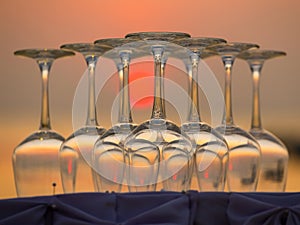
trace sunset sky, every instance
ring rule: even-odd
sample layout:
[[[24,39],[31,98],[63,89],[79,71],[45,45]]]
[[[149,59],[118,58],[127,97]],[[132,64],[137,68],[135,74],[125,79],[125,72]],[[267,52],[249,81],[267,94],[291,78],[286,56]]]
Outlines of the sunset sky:
[[[14,147],[30,134],[38,128],[40,119],[40,104],[41,80],[36,63],[32,60],[14,56],[13,51],[28,48],[57,48],[64,43],[91,42],[101,38],[122,37],[131,32],[148,31],[179,31],[188,33],[196,37],[217,37],[232,41],[256,43],[264,49],[281,50],[287,52],[287,56],[267,61],[263,69],[261,84],[262,118],[264,127],[278,136],[291,148],[291,170],[288,179],[287,191],[300,191],[300,182],[293,182],[298,178],[294,175],[300,168],[296,166],[296,147],[300,148],[300,78],[299,74],[300,46],[300,4],[299,0],[262,0],[247,1],[233,0],[222,1],[218,0],[103,0],[43,0],[13,0],[0,2],[0,41],[0,82],[1,86],[0,91],[0,198],[15,197],[11,158]],[[76,88],[86,68],[82,55],[78,55],[59,59],[54,63],[50,76],[50,104],[52,128],[66,137],[72,133],[72,104]],[[233,70],[233,110],[235,122],[245,129],[249,129],[251,110],[251,79],[249,67],[243,60],[237,60]],[[112,103],[118,91],[116,73],[104,86],[97,104],[99,123],[108,129],[111,124],[111,111]],[[223,88],[223,68],[220,58],[214,57],[206,61],[219,83]],[[137,124],[150,117],[151,106],[146,104],[146,107],[134,107],[132,116]],[[186,87],[186,79],[177,68],[168,66],[166,77]],[[144,65],[138,64],[132,67],[133,74],[151,75],[153,65],[149,61]],[[180,116],[170,103],[167,107],[167,117],[177,122]],[[204,104],[203,109],[203,119],[209,122],[210,114]],[[149,83],[144,89],[151,92]],[[139,93],[137,89],[134,96],[138,98]]]

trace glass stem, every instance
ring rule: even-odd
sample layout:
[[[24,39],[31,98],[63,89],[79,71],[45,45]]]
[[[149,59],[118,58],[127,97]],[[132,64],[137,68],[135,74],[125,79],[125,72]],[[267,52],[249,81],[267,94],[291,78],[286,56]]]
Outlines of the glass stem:
[[[49,84],[48,77],[49,79],[49,74],[53,60],[39,60],[37,61],[41,72],[42,78],[42,96],[41,115],[40,130],[50,130],[51,128],[50,122],[49,105]]]
[[[200,58],[197,54],[193,53],[190,56],[190,60],[192,65],[191,72],[192,77],[188,80],[190,81],[189,86],[189,94],[191,101],[188,120],[190,122],[199,122],[200,120],[199,102],[198,97],[198,67]]]
[[[96,64],[99,56],[91,55],[85,57],[88,67],[88,108],[86,124],[88,126],[96,126],[98,125],[96,113],[95,90],[95,72]]]
[[[155,69],[155,77],[154,96],[154,100],[152,112],[151,119],[164,119],[166,118],[165,111],[165,106],[163,96],[164,98],[164,83],[161,71],[162,71],[162,59],[163,51],[164,51],[163,47],[159,47],[155,46],[156,47],[152,47],[152,52],[154,57]]]
[[[191,85],[193,77],[192,76],[192,67],[191,60],[189,60],[185,62],[186,70],[188,74],[188,92],[191,100],[191,89],[192,85]],[[190,105],[189,108],[191,107]]]
[[[260,74],[263,64],[263,62],[253,64],[250,62],[249,62],[252,73],[253,87],[253,97],[252,114],[252,118],[251,129],[261,129],[262,127],[261,119],[260,114],[260,105],[259,88],[260,78]]]
[[[161,62],[161,74],[162,82],[164,82],[165,73],[166,63],[168,58],[165,56],[163,56]],[[164,85],[163,83],[161,89],[163,90],[161,91],[162,97],[161,95],[162,101],[162,109],[166,110],[165,109],[165,96],[164,89]]]
[[[223,118],[223,124],[229,125],[233,125],[232,106],[232,102],[231,83],[232,68],[235,58],[235,56],[223,56],[222,59],[224,64],[225,70],[225,112]]]
[[[129,81],[129,71],[130,57],[130,53],[128,52],[120,52],[121,64],[119,69],[119,73],[120,87],[121,98],[119,102],[119,113],[118,122],[121,123],[132,123],[131,109],[130,100]]]

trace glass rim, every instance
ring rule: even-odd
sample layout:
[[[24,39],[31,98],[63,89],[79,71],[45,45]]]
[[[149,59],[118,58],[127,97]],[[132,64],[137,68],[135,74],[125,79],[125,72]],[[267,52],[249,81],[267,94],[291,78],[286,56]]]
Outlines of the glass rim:
[[[118,38],[106,38],[104,39],[98,39],[95,41],[94,42],[95,45],[101,45],[99,46],[104,45],[112,47],[110,48],[114,48],[121,47],[123,45],[131,43],[136,41],[140,41],[140,39],[134,39]]]
[[[286,56],[287,54],[286,52],[282,51],[274,50],[256,49],[249,49],[251,50],[246,50],[237,55],[237,59],[238,58],[245,60],[265,60],[281,56]]]
[[[96,45],[93,43],[71,43],[67,44],[64,44],[60,46],[61,49],[74,51],[79,53],[86,54],[93,54],[97,53],[98,54],[102,54],[107,51],[108,51],[113,48],[112,47],[105,45]]]
[[[174,43],[179,45],[183,47],[192,48],[202,48],[218,44],[223,43],[227,43],[227,41],[226,40],[222,38],[208,37],[193,37],[189,38],[181,38],[183,39],[174,40]]]
[[[190,34],[182,32],[170,32],[163,31],[159,32],[139,32],[129,33],[125,35],[125,38],[128,39],[135,38],[141,40],[154,40],[171,41],[182,38],[190,38],[191,36]]]
[[[74,52],[61,49],[49,49],[45,48],[43,49],[33,48],[31,49],[26,49],[18,50],[14,52],[14,55],[28,57],[28,58],[37,59],[55,59],[67,56],[72,56],[76,54]]]
[[[215,51],[220,55],[225,54],[235,53],[239,53],[246,50],[251,49],[255,49],[261,47],[257,44],[252,43],[236,42],[230,42],[228,43],[222,43],[214,45],[207,47],[207,49]]]

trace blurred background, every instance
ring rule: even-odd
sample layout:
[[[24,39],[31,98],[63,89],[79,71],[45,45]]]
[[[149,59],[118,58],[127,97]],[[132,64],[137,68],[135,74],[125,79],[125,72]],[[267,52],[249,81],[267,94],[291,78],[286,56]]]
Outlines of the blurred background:
[[[299,71],[300,31],[299,27],[300,15],[300,2],[296,0],[264,0],[243,1],[235,0],[220,1],[216,0],[205,1],[201,0],[109,0],[42,0],[12,0],[0,2],[0,41],[0,86],[0,198],[16,197],[11,160],[13,150],[21,141],[38,128],[40,119],[41,81],[36,63],[32,60],[14,56],[13,51],[26,48],[57,48],[64,43],[83,42],[92,42],[97,39],[115,37],[122,37],[129,32],[150,31],[180,31],[189,33],[193,36],[218,37],[233,41],[257,43],[261,48],[286,51],[288,56],[267,61],[262,71],[261,92],[262,114],[263,126],[284,141],[290,151],[290,159],[287,191],[300,191],[300,181],[298,177],[300,153],[300,80]],[[72,133],[72,102],[78,84],[86,67],[81,55],[56,60],[53,66],[50,77],[50,108],[52,128],[66,137]],[[252,86],[249,66],[243,61],[237,59],[233,71],[233,110],[235,123],[246,129],[250,128]],[[100,94],[97,104],[98,118],[101,125],[107,128],[111,127],[111,108],[118,91],[116,74],[108,80]],[[151,110],[151,99],[144,99],[133,106],[133,118],[137,124],[149,118]],[[132,67],[132,79],[153,75],[151,61],[143,64],[138,63]],[[223,88],[223,67],[221,61],[217,56],[206,61]],[[186,88],[187,80],[183,72],[169,65],[165,76]],[[201,107],[202,119],[210,123],[210,113],[204,94]],[[169,119],[180,122],[180,115],[171,104],[167,104],[167,115]],[[131,90],[138,100],[140,91],[152,91],[151,82],[143,87]]]

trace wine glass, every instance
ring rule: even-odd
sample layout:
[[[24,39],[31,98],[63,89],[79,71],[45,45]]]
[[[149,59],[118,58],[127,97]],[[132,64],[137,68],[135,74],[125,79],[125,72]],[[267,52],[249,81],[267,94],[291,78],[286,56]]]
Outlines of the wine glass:
[[[186,188],[186,183],[189,179],[190,169],[190,165],[192,161],[192,147],[189,138],[184,136],[181,132],[180,128],[174,123],[166,119],[164,99],[164,81],[163,77],[165,65],[169,54],[175,49],[181,47],[169,42],[180,38],[190,37],[189,34],[173,32],[143,32],[127,34],[126,38],[133,38],[145,41],[147,45],[144,49],[153,54],[154,62],[155,79],[154,94],[154,98],[151,119],[144,122],[137,127],[127,138],[124,143],[125,151],[125,160],[129,167],[127,174],[127,180],[130,191],[155,191],[158,182],[163,181],[163,186],[164,190],[170,190],[170,188],[168,180],[176,178],[176,183],[180,182],[183,184],[179,188],[182,190]],[[168,147],[167,144],[175,143]],[[178,185],[171,186],[178,188]],[[185,145],[180,143],[190,143]],[[188,160],[179,160],[183,158]],[[184,148],[179,147],[184,146]]]
[[[287,177],[289,153],[286,147],[276,136],[269,132],[263,129],[260,114],[260,99],[259,92],[260,78],[261,72],[263,65],[266,60],[281,56],[285,56],[287,54],[281,51],[263,50],[256,49],[252,50],[245,51],[238,55],[238,58],[246,60],[249,64],[250,68],[252,72],[253,84],[253,94],[252,115],[252,119],[251,128],[249,132],[251,134],[255,137],[259,144],[261,148],[262,159],[261,164],[261,171],[258,183],[257,189],[260,191],[265,191],[269,192],[273,191],[278,192],[283,192],[285,189]]]
[[[206,123],[201,121],[198,94],[198,67],[200,59],[204,59],[217,54],[216,52],[205,50],[206,47],[216,44],[226,42],[225,39],[200,37],[200,38],[195,37],[193,38],[185,38],[174,42],[190,50],[189,56],[189,60],[185,60],[186,67],[190,75],[189,80],[189,96],[191,100],[187,122],[182,124],[182,129],[191,139],[194,143],[194,159],[195,157],[194,172],[192,178],[192,185],[197,178],[198,183],[198,189],[201,191],[220,191],[224,190],[225,179],[227,164],[228,149],[227,144],[224,138],[209,125]]]
[[[116,124],[104,133],[95,143],[92,156],[93,164],[93,168],[95,171],[95,180],[98,191],[110,191],[119,192],[122,190],[122,186],[125,169],[123,147],[124,141],[131,131],[136,128],[137,125],[133,123],[131,112],[129,85],[128,86],[129,78],[129,66],[130,62],[133,57],[139,57],[143,55],[143,52],[139,48],[142,43],[131,39],[119,38],[113,38],[109,39],[102,39],[95,41],[95,44],[105,44],[114,47],[114,49],[106,53],[103,57],[109,58],[114,60],[118,70],[120,87],[119,96],[120,94],[119,103],[119,111],[117,124]]]
[[[60,158],[61,174],[64,192],[66,193],[79,192],[90,192],[95,190],[93,181],[94,177],[91,165],[91,158],[93,147],[95,142],[106,130],[98,124],[96,115],[95,96],[95,71],[97,62],[100,56],[105,52],[112,48],[109,46],[103,45],[101,46],[90,43],[76,43],[72,44],[66,44],[61,46],[62,49],[71,50],[82,54],[87,64],[88,74],[88,104],[86,121],[85,125],[72,133],[61,146],[60,153]]]
[[[242,192],[249,191],[254,191],[256,190],[259,173],[261,153],[260,152],[260,148],[254,137],[247,132],[235,125],[233,121],[232,110],[231,83],[232,67],[236,57],[242,51],[253,48],[258,48],[259,46],[255,44],[242,43],[233,43],[224,43],[209,47],[208,49],[218,52],[222,59],[225,70],[225,108],[226,106],[222,125],[215,129],[222,134],[226,141],[229,149],[228,156],[227,182],[229,191],[238,191]]]
[[[49,109],[49,92],[48,81],[50,69],[55,59],[67,56],[72,56],[74,53],[67,51],[56,49],[26,49],[14,52],[15,55],[28,57],[36,60],[40,69],[42,78],[42,97],[41,118],[39,130],[33,133],[18,145],[14,150],[12,160],[13,158],[13,164],[14,174],[17,196],[26,196],[49,195],[56,192],[61,192],[61,185],[59,169],[59,159],[58,155],[60,146],[64,139],[61,135],[51,129]]]

